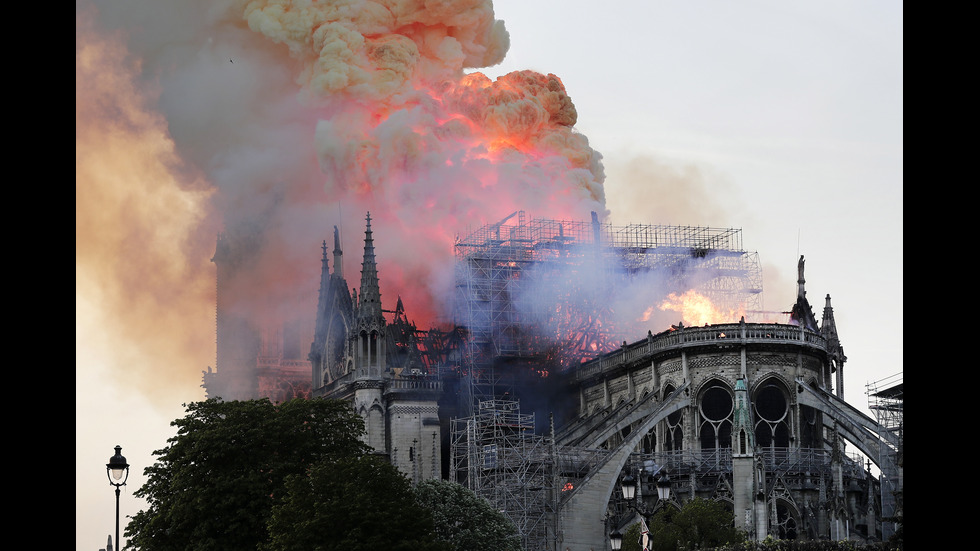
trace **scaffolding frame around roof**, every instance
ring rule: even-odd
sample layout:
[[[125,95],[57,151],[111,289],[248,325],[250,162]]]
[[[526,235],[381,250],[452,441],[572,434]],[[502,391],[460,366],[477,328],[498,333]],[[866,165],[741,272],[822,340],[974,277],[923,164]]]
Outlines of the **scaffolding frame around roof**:
[[[666,287],[685,291],[692,288],[707,297],[722,310],[733,312],[762,312],[762,272],[757,253],[742,250],[741,229],[688,226],[631,224],[622,227],[599,222],[595,216],[591,222],[538,219],[529,219],[524,211],[517,211],[497,222],[482,227],[455,241],[455,321],[469,332],[464,354],[473,403],[508,392],[508,373],[498,367],[499,358],[521,358],[527,364],[546,363],[566,370],[594,356],[611,351],[623,340],[632,337],[613,325],[608,293],[619,284],[655,271],[664,278]],[[546,281],[549,302],[527,291]],[[602,281],[607,289],[596,289],[595,281]]]

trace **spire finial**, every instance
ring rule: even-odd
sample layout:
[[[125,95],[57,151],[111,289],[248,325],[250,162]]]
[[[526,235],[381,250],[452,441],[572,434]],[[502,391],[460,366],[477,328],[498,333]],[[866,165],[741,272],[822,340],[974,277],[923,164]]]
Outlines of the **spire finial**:
[[[798,262],[798,298],[801,298],[805,297],[805,289],[804,266],[804,255],[801,255]]]
[[[339,278],[343,278],[343,273],[342,252],[340,244],[339,231],[338,227],[335,224],[334,229],[334,247],[333,251],[334,261],[334,272]]]

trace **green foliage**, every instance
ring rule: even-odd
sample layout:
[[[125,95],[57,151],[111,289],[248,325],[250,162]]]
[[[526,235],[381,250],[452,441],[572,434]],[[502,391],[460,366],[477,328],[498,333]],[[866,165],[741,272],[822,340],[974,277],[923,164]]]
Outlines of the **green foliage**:
[[[745,533],[735,528],[732,513],[720,502],[701,498],[697,498],[685,504],[679,511],[671,507],[664,507],[654,515],[650,523],[651,548],[660,551],[675,551],[698,548],[705,549],[724,545],[739,544],[746,540]]]
[[[324,461],[310,468],[308,475],[292,475],[287,480],[288,495],[273,510],[269,528],[272,541],[261,549],[271,551],[372,551],[382,549],[390,551],[450,551],[452,547],[436,538],[431,513],[417,503],[410,482],[394,467],[376,455]]]
[[[896,546],[884,543],[865,544],[849,541],[803,540],[782,540],[776,539],[768,535],[765,540],[758,542],[746,542],[736,545],[729,545],[711,548],[703,551],[883,551],[902,550],[901,546]]]
[[[148,481],[133,495],[147,499],[148,508],[134,515],[125,532],[132,546],[150,551],[188,550],[232,550],[255,549],[269,540],[267,526],[274,505],[281,501],[286,491],[286,479],[292,475],[304,475],[312,465],[325,461],[363,456],[369,449],[360,441],[364,424],[345,402],[330,400],[293,400],[276,406],[267,400],[233,401],[225,402],[213,399],[186,405],[186,416],[171,422],[178,430],[164,449],[153,451],[158,460],[144,471]]]
[[[429,480],[418,484],[415,489],[416,498],[419,504],[432,513],[436,535],[440,540],[448,543],[453,551],[521,551],[521,544],[519,534],[511,521],[501,513],[493,508],[487,501],[461,485],[452,482],[439,480]]]
[[[629,527],[623,536],[623,541],[621,551],[643,551],[640,543],[641,529],[640,523],[636,523],[629,526]]]

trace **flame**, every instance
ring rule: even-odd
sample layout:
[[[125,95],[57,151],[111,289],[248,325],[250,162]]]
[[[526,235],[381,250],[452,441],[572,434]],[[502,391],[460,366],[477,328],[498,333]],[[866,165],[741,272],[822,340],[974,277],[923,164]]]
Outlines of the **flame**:
[[[663,311],[675,311],[681,313],[683,322],[690,326],[697,326],[709,324],[727,323],[737,321],[740,316],[744,314],[736,310],[730,309],[726,311],[714,305],[710,299],[692,289],[682,294],[670,293],[666,299],[661,302],[658,308]],[[648,319],[653,311],[653,306],[644,311],[644,319]]]

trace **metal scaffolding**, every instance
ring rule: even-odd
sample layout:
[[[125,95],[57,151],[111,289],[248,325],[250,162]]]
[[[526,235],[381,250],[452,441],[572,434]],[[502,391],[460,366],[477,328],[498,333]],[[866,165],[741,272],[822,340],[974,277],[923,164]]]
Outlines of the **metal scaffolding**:
[[[554,472],[555,456],[552,438],[534,435],[534,414],[521,414],[518,402],[505,400],[486,400],[480,402],[476,414],[468,418],[453,419],[451,439],[451,480],[464,485],[486,499],[512,521],[521,537],[525,551],[553,551],[557,527],[552,524],[557,520]]]
[[[463,392],[468,393],[463,417],[452,421],[450,476],[486,498],[515,522],[528,551],[547,550],[560,531],[556,513],[559,494],[579,483],[582,468],[596,459],[590,455],[554,448],[554,437],[535,435],[534,416],[520,414],[517,384],[527,377],[548,377],[550,372],[562,372],[616,348],[635,330],[635,318],[617,324],[615,305],[638,301],[635,295],[656,290],[658,299],[692,289],[709,298],[716,306],[742,312],[761,310],[762,276],[757,254],[742,251],[741,230],[686,226],[646,225],[615,226],[600,223],[594,214],[591,222],[530,219],[520,210],[494,224],[486,225],[455,242],[455,322],[467,331],[462,358]]]
[[[742,250],[741,229],[637,224],[618,226],[599,222],[594,214],[592,222],[528,219],[522,210],[499,221],[482,227],[455,243],[455,322],[468,331],[464,362],[470,382],[471,403],[503,395],[509,388],[513,369],[541,371],[543,377],[550,370],[564,371],[619,346],[636,324],[617,323],[614,305],[637,300],[636,294],[660,292],[657,298],[694,289],[724,311],[743,312],[762,311],[762,273],[757,254]]]
[[[866,389],[869,401],[869,408],[875,415],[879,425],[880,453],[878,464],[881,470],[880,477],[882,525],[882,538],[886,540],[894,533],[897,527],[897,518],[902,516],[902,508],[901,497],[903,490],[902,470],[903,414],[904,396],[902,372],[887,378],[867,384]],[[886,433],[897,435],[897,439],[886,437]],[[889,442],[898,441],[898,446],[892,446]]]

